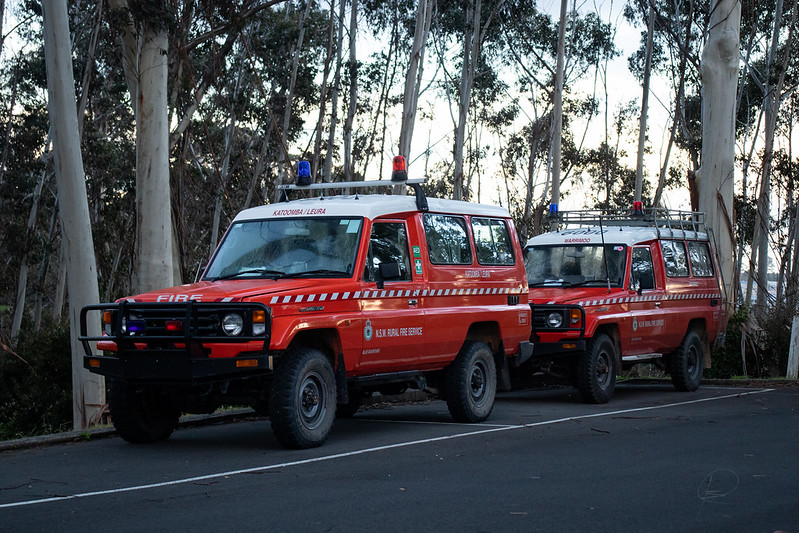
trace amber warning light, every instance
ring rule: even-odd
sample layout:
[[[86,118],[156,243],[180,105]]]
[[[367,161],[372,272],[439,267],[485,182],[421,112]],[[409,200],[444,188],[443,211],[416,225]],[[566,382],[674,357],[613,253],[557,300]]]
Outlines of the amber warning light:
[[[393,170],[392,174],[391,181],[396,182],[402,182],[407,180],[407,174],[405,157],[400,155],[393,158]]]

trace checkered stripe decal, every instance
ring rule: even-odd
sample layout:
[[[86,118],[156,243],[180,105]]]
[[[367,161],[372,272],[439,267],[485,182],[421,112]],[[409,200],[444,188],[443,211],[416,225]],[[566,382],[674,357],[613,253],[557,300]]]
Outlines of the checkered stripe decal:
[[[641,296],[623,297],[594,300],[587,300],[576,302],[579,306],[586,307],[637,302],[684,300],[701,300],[721,297],[719,292],[712,293],[693,293],[679,294],[660,296]]]
[[[522,294],[524,289],[516,288],[474,288],[472,289],[402,290],[372,290],[338,293],[340,292],[331,293],[288,295],[273,296],[270,300],[270,305],[278,304],[303,303],[365,299],[383,299],[390,298],[456,296],[485,295],[505,295]]]

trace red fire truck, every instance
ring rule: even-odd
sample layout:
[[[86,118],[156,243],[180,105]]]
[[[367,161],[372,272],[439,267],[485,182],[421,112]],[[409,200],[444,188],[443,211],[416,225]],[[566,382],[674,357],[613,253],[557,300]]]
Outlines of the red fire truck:
[[[270,417],[273,433],[285,447],[317,447],[329,436],[335,416],[351,416],[372,392],[398,393],[409,387],[441,393],[455,421],[485,421],[492,409],[497,386],[509,388],[508,368],[530,357],[530,308],[521,247],[508,212],[504,208],[424,197],[419,180],[407,180],[402,159],[396,161],[393,180],[311,185],[307,162],[301,162],[298,185],[284,186],[284,192],[346,187],[411,186],[414,195],[361,194],[311,197],[252,208],[237,214],[198,282],[127,297],[114,303],[86,306],[81,316],[86,369],[110,378],[109,407],[116,430],[127,441],[141,443],[167,439],[176,427],[180,413],[213,412],[219,405],[247,404]],[[88,320],[102,320],[102,336],[88,335]],[[89,343],[96,341],[98,354]]]
[[[575,384],[586,402],[606,403],[613,394],[618,372],[639,363],[655,363],[670,374],[674,386],[680,391],[693,391],[699,387],[704,367],[709,369],[711,346],[723,340],[726,322],[725,303],[715,252],[701,213],[643,209],[638,201],[632,210],[551,212],[560,229],[530,238],[524,250],[530,292],[534,353],[524,371],[565,376]]]

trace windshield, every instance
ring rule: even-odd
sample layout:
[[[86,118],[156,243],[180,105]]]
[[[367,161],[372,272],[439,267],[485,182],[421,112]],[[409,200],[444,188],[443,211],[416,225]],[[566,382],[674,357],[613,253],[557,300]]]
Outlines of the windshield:
[[[349,277],[353,275],[362,225],[362,218],[314,218],[303,219],[277,219],[237,222],[231,227],[206,272],[204,280],[264,277]]]
[[[609,276],[611,286],[621,286],[623,282],[626,251],[626,245],[610,244],[605,245],[609,275],[606,274],[605,259],[602,252],[602,244],[596,245],[565,245],[529,246],[525,251],[525,264],[530,287],[545,286],[606,285]]]

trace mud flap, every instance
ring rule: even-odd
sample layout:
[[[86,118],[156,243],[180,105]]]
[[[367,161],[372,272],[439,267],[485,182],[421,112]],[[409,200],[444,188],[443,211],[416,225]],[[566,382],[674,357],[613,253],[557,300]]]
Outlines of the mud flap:
[[[337,355],[335,368],[334,372],[335,372],[337,396],[337,404],[345,404],[349,403],[348,388],[346,369],[342,352]]]
[[[500,354],[493,357],[495,358],[497,377],[497,391],[505,392],[512,390],[508,358]]]

